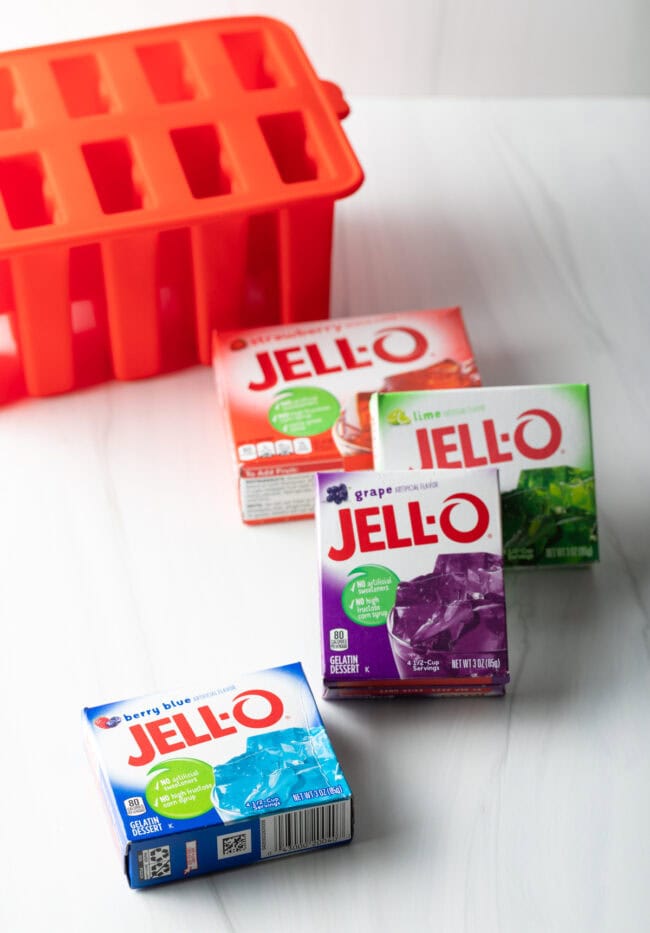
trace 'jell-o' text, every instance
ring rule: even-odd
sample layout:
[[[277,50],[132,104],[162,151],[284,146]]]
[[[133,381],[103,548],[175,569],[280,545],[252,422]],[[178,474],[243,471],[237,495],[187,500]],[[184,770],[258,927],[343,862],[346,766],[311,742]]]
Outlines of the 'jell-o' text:
[[[316,510],[319,553],[324,693],[329,698],[411,694],[502,694],[508,681],[508,667],[500,508],[497,470],[491,469],[436,477],[423,471],[393,471],[316,474]]]
[[[242,518],[251,523],[313,516],[313,473],[319,470],[351,470],[373,468],[369,404],[372,392],[411,388],[443,388],[478,385],[480,381],[459,307],[267,327],[216,334],[214,349],[215,376],[228,419],[235,457]]]
[[[378,468],[455,471],[491,466],[498,467],[502,500],[505,565],[515,567],[582,564],[598,561],[597,516],[588,385],[580,384],[486,388],[466,390],[392,392],[373,395],[370,404],[375,461]]]

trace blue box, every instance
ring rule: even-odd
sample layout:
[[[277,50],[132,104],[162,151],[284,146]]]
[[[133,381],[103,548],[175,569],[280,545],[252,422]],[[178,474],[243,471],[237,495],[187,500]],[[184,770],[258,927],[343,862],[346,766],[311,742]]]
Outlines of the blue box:
[[[243,676],[227,685],[200,690],[180,690],[83,709],[86,746],[107,804],[130,886],[140,888],[351,841],[353,829],[352,794],[331,745],[300,663]]]

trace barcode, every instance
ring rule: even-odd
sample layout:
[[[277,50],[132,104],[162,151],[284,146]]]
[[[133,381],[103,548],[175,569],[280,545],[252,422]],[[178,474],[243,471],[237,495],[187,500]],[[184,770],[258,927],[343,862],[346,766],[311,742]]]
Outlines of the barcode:
[[[287,813],[261,818],[261,854],[262,858],[346,840],[351,838],[351,800],[347,800],[334,803],[311,807]]]
[[[252,837],[250,829],[242,832],[217,836],[217,850],[219,859],[224,859],[240,855],[248,854],[252,852]]]
[[[137,856],[139,880],[144,881],[171,876],[170,846],[158,846],[153,848],[138,851]]]

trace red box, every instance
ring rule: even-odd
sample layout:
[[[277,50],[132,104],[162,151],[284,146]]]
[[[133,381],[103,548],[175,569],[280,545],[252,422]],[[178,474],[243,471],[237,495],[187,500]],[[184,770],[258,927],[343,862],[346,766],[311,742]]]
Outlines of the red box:
[[[440,310],[426,310],[216,333],[214,344],[215,373],[220,399],[227,413],[237,471],[243,521],[254,523],[313,516],[313,473],[318,472],[373,468],[368,406],[372,391],[401,391],[410,388],[451,388],[479,385],[480,380],[459,307]]]

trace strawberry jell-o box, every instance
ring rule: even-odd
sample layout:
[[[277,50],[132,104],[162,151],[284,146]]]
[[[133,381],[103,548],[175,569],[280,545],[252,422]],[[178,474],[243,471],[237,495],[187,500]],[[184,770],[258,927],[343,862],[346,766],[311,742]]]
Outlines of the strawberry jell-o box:
[[[375,457],[378,468],[453,471],[493,465],[499,468],[505,560],[509,567],[572,565],[596,562],[599,556],[589,393],[589,386],[582,384],[561,384],[486,388],[440,392],[403,392],[374,395],[371,404]]]
[[[84,709],[83,722],[88,753],[99,779],[131,888],[140,888],[351,841],[352,833],[352,798],[300,664],[293,664],[242,677],[225,685],[201,690],[180,690]]]
[[[328,699],[388,695],[502,695],[509,679],[498,476],[495,468],[455,475],[435,477],[424,471],[361,471],[354,473],[319,473],[316,478],[316,511],[319,554],[324,694]]]
[[[480,382],[459,307],[286,325],[216,333],[214,347],[214,365],[219,396],[226,409],[235,455],[242,518],[251,523],[310,517],[314,511],[312,474],[317,471],[362,469],[373,467],[369,411],[369,402],[372,392],[477,386]]]

